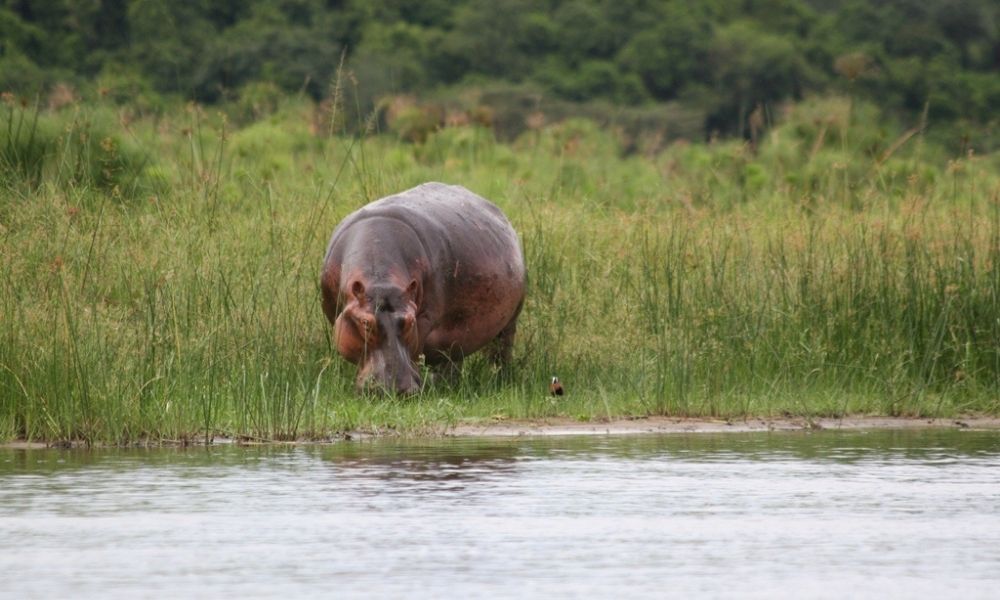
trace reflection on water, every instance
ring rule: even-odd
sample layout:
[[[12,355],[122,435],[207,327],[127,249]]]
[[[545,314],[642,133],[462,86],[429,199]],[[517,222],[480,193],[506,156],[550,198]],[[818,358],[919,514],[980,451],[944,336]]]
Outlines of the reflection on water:
[[[922,432],[744,434],[357,442],[305,447],[221,447],[168,450],[37,451],[0,450],[0,597],[295,595],[323,593],[338,596],[672,596],[709,595],[825,597],[894,596],[994,597],[1000,578],[1000,433],[928,431]]]

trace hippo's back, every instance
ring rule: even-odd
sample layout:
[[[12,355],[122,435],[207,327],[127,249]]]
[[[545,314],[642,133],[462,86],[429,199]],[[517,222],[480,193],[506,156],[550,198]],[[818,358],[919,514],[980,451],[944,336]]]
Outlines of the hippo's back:
[[[510,277],[524,280],[524,265],[519,240],[511,224],[498,207],[491,202],[461,186],[430,182],[368,204],[345,219],[334,234],[334,241],[339,232],[367,219],[380,217],[396,219],[409,225],[420,239],[434,269],[449,269],[456,277],[446,278],[450,280],[460,279],[463,272],[469,274],[475,271],[505,271]]]

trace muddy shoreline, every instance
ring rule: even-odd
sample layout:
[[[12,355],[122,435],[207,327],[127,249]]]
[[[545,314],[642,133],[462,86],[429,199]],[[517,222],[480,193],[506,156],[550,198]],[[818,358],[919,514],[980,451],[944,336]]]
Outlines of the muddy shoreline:
[[[463,423],[434,430],[409,433],[360,431],[341,433],[320,440],[269,440],[257,438],[238,438],[215,436],[208,441],[200,437],[187,440],[159,440],[134,443],[124,447],[172,447],[215,445],[311,445],[394,437],[426,438],[443,437],[542,437],[576,435],[622,435],[731,433],[811,431],[915,430],[924,429],[943,429],[1000,431],[1000,416],[976,416],[945,418],[928,418],[857,416],[856,417],[807,419],[802,417],[721,419],[646,417],[597,422],[583,422],[566,418],[553,418],[524,421],[493,421],[477,423]],[[0,449],[62,449],[87,447],[86,442],[40,442],[20,440],[0,443]],[[89,447],[123,447],[118,445],[95,443]]]
[[[580,422],[567,419],[550,419],[526,422],[501,422],[478,424],[461,424],[449,429],[445,435],[462,436],[508,437],[519,436],[599,435],[657,434],[792,431],[832,431],[946,429],[1000,430],[1000,417],[966,417],[937,419],[925,418],[879,417],[862,416],[839,418],[784,418],[710,419],[653,417],[602,422]]]

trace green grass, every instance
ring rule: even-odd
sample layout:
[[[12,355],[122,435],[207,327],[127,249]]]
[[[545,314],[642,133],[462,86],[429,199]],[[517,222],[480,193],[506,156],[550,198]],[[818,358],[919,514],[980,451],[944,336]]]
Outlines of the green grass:
[[[116,443],[226,435],[267,439],[320,438],[345,430],[422,432],[460,421],[560,417],[589,420],[642,415],[742,417],[746,416],[871,414],[941,416],[1000,410],[1000,155],[947,157],[918,135],[905,139],[879,128],[864,108],[831,98],[799,106],[771,130],[756,154],[741,142],[675,143],[660,153],[621,155],[629,140],[585,122],[567,122],[528,132],[511,145],[497,144],[489,131],[472,127],[443,129],[418,146],[375,134],[360,138],[310,133],[311,107],[290,100],[264,120],[233,130],[222,115],[193,106],[156,118],[113,124],[104,105],[76,106],[69,115],[11,108],[1,130],[46,131],[53,143],[26,145],[29,164],[6,171],[0,212],[0,439],[80,440]],[[353,393],[353,367],[336,356],[319,302],[318,275],[329,234],[339,219],[369,201],[430,179],[461,184],[500,204],[523,237],[530,287],[518,334],[513,373],[505,378],[478,356],[468,359],[458,384],[410,398],[358,398]],[[82,167],[110,159],[72,141],[99,122],[107,152],[127,147],[130,157],[108,182]],[[546,394],[551,375],[559,375],[569,394],[556,400]],[[0,149],[24,142],[0,137]]]

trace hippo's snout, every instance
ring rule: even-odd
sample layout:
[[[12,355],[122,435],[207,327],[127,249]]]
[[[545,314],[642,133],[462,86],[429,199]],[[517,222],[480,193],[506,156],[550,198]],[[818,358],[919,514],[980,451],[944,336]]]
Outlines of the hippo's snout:
[[[421,377],[409,357],[393,352],[389,354],[398,354],[387,360],[387,353],[383,351],[377,351],[370,354],[368,358],[359,371],[356,386],[359,393],[410,395],[418,393],[421,388]]]
[[[417,394],[421,388],[421,383],[419,378],[415,378],[405,383],[399,383],[391,385],[374,377],[370,376],[366,378],[359,378],[356,384],[356,388],[359,394],[392,395],[407,396]]]

